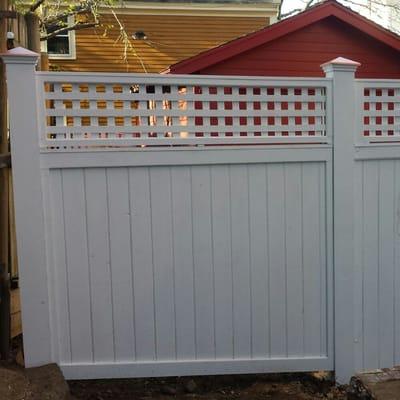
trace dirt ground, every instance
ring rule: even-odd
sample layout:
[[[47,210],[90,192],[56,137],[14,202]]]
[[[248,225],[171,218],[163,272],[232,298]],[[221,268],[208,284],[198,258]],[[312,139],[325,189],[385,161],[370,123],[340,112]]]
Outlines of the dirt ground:
[[[137,379],[92,380],[86,381],[69,381],[68,385],[74,400],[147,400],[151,399],[160,400],[309,400],[316,399],[351,400],[360,398],[347,396],[348,387],[336,387],[330,378],[330,374],[320,373],[315,374],[280,374],[215,376]],[[67,387],[57,366],[52,365],[36,369],[25,370],[19,365],[18,354],[21,354],[21,340],[15,340],[13,345],[9,361],[4,363],[0,363],[0,400],[63,400],[70,399]]]
[[[341,400],[348,399],[345,387],[335,387],[332,382],[326,379],[319,379],[308,374],[273,374],[269,375],[241,375],[233,376],[150,379],[101,380],[89,381],[70,381],[69,385],[72,395],[78,400],[147,400],[151,399],[164,400],[228,400],[295,400],[334,399]]]

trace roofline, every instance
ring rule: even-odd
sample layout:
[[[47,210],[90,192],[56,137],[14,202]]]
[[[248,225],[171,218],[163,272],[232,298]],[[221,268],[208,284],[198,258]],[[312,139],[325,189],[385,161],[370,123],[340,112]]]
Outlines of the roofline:
[[[123,3],[123,5],[116,5],[112,8],[122,14],[165,15],[208,15],[210,16],[215,14],[224,15],[258,16],[258,17],[267,16],[276,15],[279,4],[279,2],[259,3],[230,4],[214,3],[176,3],[154,2],[148,2],[142,1],[135,3]],[[108,7],[100,7],[101,13],[106,13],[111,12]]]
[[[311,24],[328,17],[333,16],[344,22],[348,23],[361,31],[382,42],[396,50],[400,51],[400,37],[376,23],[360,15],[349,8],[342,5],[335,0],[327,0],[300,13],[262,29],[233,40],[212,49],[203,52],[199,54],[170,66],[164,73],[189,74],[216,64],[222,61],[286,35]],[[267,31],[268,33],[268,38],[264,38]]]
[[[113,10],[122,15],[165,15],[188,16],[221,16],[271,18],[276,17],[278,8],[282,0],[273,0],[263,3],[258,2],[250,3],[219,3],[201,2],[197,3],[183,2],[173,2],[167,3],[162,1],[148,2],[142,0],[137,2],[121,1],[111,7],[103,5],[99,7],[100,14],[111,14]],[[61,5],[59,9],[66,9],[68,5]],[[23,3],[25,6],[29,3]]]

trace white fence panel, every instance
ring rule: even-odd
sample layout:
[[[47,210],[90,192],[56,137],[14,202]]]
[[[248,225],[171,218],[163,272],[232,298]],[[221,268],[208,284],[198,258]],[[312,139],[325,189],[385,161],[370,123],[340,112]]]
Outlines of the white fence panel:
[[[54,269],[52,273],[57,305],[55,323],[60,364],[67,377],[131,376],[198,373],[209,361],[232,362],[229,372],[241,371],[245,364],[247,372],[332,368],[332,337],[328,335],[332,309],[327,290],[330,280],[327,256],[327,171],[325,162],[292,162],[284,163],[161,166],[157,167],[79,168],[51,169],[50,176],[52,234],[54,238]],[[224,372],[227,366],[216,363],[210,370]],[[153,372],[139,367],[151,366]]]
[[[399,337],[400,305],[397,294],[400,290],[399,281],[400,260],[399,256],[400,242],[399,220],[400,214],[400,159],[395,160],[366,160],[357,162],[356,177],[356,206],[359,210],[359,218],[355,219],[357,240],[355,269],[357,285],[355,311],[358,316],[355,329],[357,369],[370,369],[398,365],[400,361],[400,346]]]
[[[399,153],[400,133],[399,127],[400,85],[399,81],[381,80],[358,80],[357,87],[360,110],[356,134],[355,205],[356,214],[354,219],[356,239],[355,254],[355,313],[356,317],[354,329],[356,366],[358,370],[389,367],[400,364],[399,322],[400,318],[400,304],[398,295],[400,288],[400,260],[399,256],[400,242],[400,157]]]

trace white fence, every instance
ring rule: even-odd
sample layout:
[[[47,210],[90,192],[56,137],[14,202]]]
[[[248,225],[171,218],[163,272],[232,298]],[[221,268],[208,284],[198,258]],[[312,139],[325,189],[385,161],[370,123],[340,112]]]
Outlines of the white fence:
[[[26,363],[31,366],[53,361],[59,363],[67,378],[86,378],[326,370],[335,370],[339,380],[345,381],[358,369],[390,366],[399,362],[398,325],[399,318],[398,225],[399,211],[399,82],[353,80],[356,63],[334,62],[325,66],[327,79],[297,79],[57,73],[35,73],[36,56],[16,49],[2,58],[7,65],[23,314]]]
[[[381,81],[359,80],[356,87],[360,105],[359,135],[356,139],[354,182],[355,192],[354,224],[355,230],[354,289],[354,323],[355,369],[368,369],[398,365],[400,361],[400,197],[400,156],[399,149],[400,127],[399,120],[400,114],[399,81]]]

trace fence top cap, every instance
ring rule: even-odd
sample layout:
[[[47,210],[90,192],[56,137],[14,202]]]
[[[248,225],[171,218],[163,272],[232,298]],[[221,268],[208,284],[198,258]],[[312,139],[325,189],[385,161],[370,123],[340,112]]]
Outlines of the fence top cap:
[[[30,50],[26,49],[22,47],[16,47],[4,53],[0,54],[0,58],[2,58],[4,63],[30,63],[34,64],[38,61],[39,54],[36,53]]]
[[[358,62],[342,57],[338,57],[334,59],[329,61],[322,64],[321,63],[321,68],[323,68],[329,65],[336,65],[354,67],[359,67],[361,64]]]

